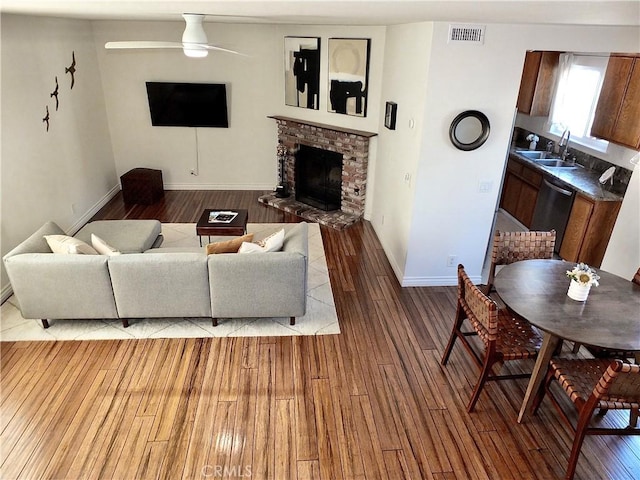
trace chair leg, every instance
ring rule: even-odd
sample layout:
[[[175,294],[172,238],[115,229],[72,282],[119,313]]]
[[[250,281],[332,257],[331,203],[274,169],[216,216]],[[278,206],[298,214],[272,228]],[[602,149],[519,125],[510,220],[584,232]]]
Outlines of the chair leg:
[[[122,324],[124,328],[127,328],[129,326],[128,319],[124,318],[122,318]]]
[[[458,304],[456,312],[456,317],[455,322],[453,327],[446,347],[441,360],[441,365],[445,366],[447,363],[451,353],[461,327],[465,317],[464,316],[463,311],[459,304]]]
[[[487,351],[485,355],[485,359],[481,373],[471,397],[467,408],[467,412],[471,413],[474,409],[477,401],[485,383],[491,371],[492,367],[495,362],[491,358]]]
[[[638,419],[639,415],[639,409],[637,408],[632,408],[630,414],[629,426],[632,428],[636,428],[637,426]]]
[[[572,480],[574,476],[583,441],[593,412],[593,408],[589,408],[588,402],[582,409],[576,426],[575,435],[565,477],[565,480]]]
[[[49,324],[47,319],[41,319],[42,325],[44,329],[45,329],[49,328]]]
[[[212,317],[212,326],[214,326],[214,327],[218,325],[218,319],[216,317]]]
[[[295,325],[295,317],[293,316],[291,317],[290,318],[290,324],[291,326]]]

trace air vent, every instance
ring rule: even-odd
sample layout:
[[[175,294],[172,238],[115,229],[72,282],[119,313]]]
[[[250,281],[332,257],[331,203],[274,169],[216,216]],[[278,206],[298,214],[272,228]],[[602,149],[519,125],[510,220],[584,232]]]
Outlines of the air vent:
[[[484,44],[485,32],[485,26],[473,25],[450,25],[448,43],[457,43],[461,42],[479,44]]]

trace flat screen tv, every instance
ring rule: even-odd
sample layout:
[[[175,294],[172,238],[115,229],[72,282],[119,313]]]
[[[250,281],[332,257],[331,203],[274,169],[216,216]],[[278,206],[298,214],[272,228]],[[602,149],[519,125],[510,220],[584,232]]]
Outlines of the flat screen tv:
[[[152,126],[161,126],[210,127],[228,128],[226,89],[226,84],[184,83],[156,82],[146,82],[146,86]]]

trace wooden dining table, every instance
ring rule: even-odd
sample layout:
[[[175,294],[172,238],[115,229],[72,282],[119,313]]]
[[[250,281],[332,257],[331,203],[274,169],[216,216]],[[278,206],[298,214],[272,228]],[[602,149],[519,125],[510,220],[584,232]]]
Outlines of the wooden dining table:
[[[570,281],[566,274],[567,270],[572,270],[576,264],[558,260],[526,260],[503,266],[495,277],[494,285],[497,293],[509,310],[522,317],[542,331],[543,339],[518,417],[519,424],[530,410],[535,395],[544,380],[548,365],[560,341],[565,340],[609,349],[640,352],[640,287],[629,280],[601,270],[596,271],[600,277],[599,286],[592,286],[586,301],[576,301],[566,295]]]

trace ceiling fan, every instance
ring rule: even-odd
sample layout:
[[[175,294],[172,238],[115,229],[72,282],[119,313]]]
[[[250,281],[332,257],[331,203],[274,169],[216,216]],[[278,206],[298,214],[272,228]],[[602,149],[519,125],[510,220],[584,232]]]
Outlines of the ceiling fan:
[[[160,49],[181,48],[186,56],[199,58],[207,56],[209,50],[221,51],[234,54],[243,55],[242,53],[232,50],[209,44],[202,23],[204,19],[205,15],[199,14],[186,13],[182,15],[186,23],[186,25],[181,42],[147,41],[122,41],[108,42],[104,45],[106,49]]]

